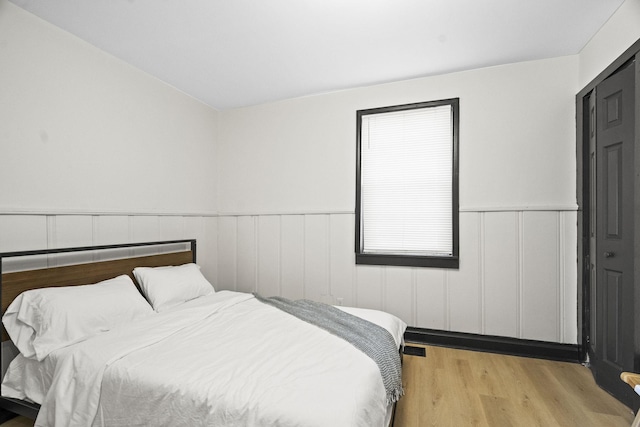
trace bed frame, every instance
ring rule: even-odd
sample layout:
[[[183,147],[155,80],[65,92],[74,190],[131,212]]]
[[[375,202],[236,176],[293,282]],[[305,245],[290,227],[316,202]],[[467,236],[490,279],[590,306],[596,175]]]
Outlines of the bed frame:
[[[2,315],[14,299],[21,293],[27,290],[46,287],[69,286],[92,284],[124,274],[129,275],[139,288],[132,271],[136,267],[153,267],[196,263],[196,239],[178,240],[66,248],[0,253],[0,302]],[[113,258],[114,252],[121,253],[124,249],[129,254],[105,261],[77,263],[63,266],[6,273],[2,273],[2,260],[8,258],[43,256],[51,256],[57,254],[82,253],[97,253],[103,256]],[[41,405],[25,401],[4,397],[0,395],[0,409],[6,410],[4,414],[0,414],[0,420],[11,418],[6,411],[35,419]],[[4,367],[5,348],[12,346],[8,335],[2,325],[2,351],[0,351],[0,366]],[[145,248],[163,252],[158,254],[142,256],[130,255]]]

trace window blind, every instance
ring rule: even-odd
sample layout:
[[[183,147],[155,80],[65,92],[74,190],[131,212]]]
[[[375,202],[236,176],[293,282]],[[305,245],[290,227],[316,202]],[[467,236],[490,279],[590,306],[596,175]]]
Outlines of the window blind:
[[[363,253],[379,253],[407,255],[451,256],[453,251],[453,201],[453,116],[451,104],[424,108],[380,113],[363,116],[361,124],[361,233]]]

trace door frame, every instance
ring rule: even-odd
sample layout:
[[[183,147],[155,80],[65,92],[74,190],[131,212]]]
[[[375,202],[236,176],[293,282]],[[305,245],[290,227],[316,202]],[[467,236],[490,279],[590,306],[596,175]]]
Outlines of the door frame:
[[[590,256],[589,231],[590,209],[591,203],[589,189],[590,172],[589,167],[589,96],[596,86],[624,66],[635,57],[637,66],[635,87],[636,105],[640,107],[640,38],[576,95],[576,162],[577,184],[576,190],[578,208],[577,215],[578,240],[577,244],[578,314],[578,333],[579,351],[581,360],[587,361],[588,341],[591,334],[590,327],[590,276],[589,272]],[[635,277],[640,279],[640,195],[636,195],[634,215],[634,240],[635,244],[634,267]],[[634,360],[634,371],[640,371],[640,310],[635,310],[634,324],[639,326],[635,328],[634,347],[635,351]],[[634,158],[636,167],[640,167],[640,120],[636,120]],[[634,303],[636,307],[640,307],[640,287],[636,287],[634,294]],[[640,189],[640,174],[635,174],[634,188]]]

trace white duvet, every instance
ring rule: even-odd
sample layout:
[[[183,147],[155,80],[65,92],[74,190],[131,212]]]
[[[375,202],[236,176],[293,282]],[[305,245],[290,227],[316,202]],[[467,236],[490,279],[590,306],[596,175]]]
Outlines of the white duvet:
[[[258,301],[250,294],[222,291],[195,300],[169,312],[150,316],[126,329],[111,331],[53,353],[45,361],[53,375],[35,426],[367,426],[384,426],[388,410],[385,392],[379,370],[375,362],[343,340]],[[406,325],[394,316],[373,310],[344,309],[388,329],[399,344]]]

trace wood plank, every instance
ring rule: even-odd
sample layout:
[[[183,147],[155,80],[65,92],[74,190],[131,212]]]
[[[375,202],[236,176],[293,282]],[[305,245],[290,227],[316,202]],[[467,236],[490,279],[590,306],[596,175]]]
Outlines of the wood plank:
[[[578,364],[559,362],[438,347],[422,346],[426,348],[426,357],[404,355],[403,380],[406,394],[398,404],[395,427],[437,426],[441,427],[468,426],[491,427],[497,426],[592,427],[629,427],[634,417],[632,411],[596,385],[588,368]]]

